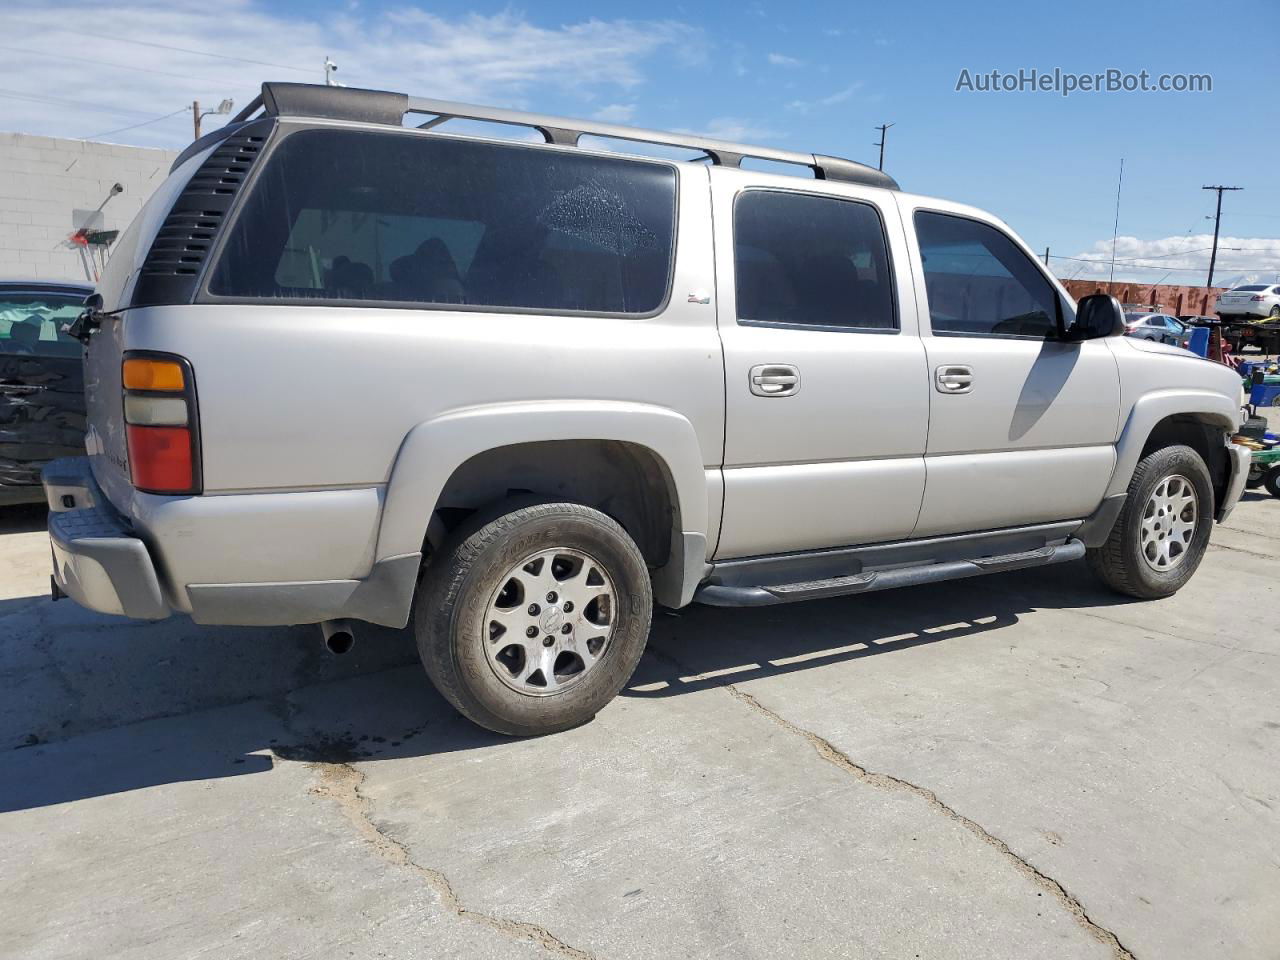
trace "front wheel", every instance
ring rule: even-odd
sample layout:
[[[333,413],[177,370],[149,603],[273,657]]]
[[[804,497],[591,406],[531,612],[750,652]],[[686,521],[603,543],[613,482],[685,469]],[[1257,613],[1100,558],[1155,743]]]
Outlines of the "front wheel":
[[[1139,462],[1129,485],[1125,504],[1105,545],[1087,551],[1087,560],[1094,573],[1114,590],[1141,599],[1155,599],[1170,596],[1182,587],[1196,571],[1207,547],[1212,526],[1213,492],[1208,470],[1199,454],[1189,446],[1177,445],[1154,451]]]
[[[635,543],[617,523],[598,511],[573,503],[547,503],[517,508],[463,532],[430,561],[415,606],[416,640],[425,669],[440,693],[469,720],[496,732],[524,737],[561,731],[587,722],[620,691],[635,669],[646,644],[652,613],[651,583],[645,561]]]

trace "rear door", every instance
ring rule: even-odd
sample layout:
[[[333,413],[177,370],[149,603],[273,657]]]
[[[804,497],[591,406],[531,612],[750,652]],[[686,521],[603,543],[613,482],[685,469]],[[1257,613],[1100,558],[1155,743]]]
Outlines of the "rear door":
[[[918,336],[901,223],[888,192],[829,182],[807,189],[791,179],[712,169],[719,323],[726,369],[725,498],[718,558],[745,557],[906,538],[914,527],[924,487],[923,459],[929,404],[924,353]]]
[[[1071,306],[1031,254],[1000,227],[958,207],[921,207],[904,199],[904,214],[914,226],[916,263],[923,281],[921,312],[928,319],[923,341],[930,371],[931,410],[926,453],[927,487],[915,536],[958,533],[1085,517],[1097,507],[1112,473],[1120,403],[1118,369],[1106,338],[1073,344],[1058,340],[1058,310],[1069,311]]]

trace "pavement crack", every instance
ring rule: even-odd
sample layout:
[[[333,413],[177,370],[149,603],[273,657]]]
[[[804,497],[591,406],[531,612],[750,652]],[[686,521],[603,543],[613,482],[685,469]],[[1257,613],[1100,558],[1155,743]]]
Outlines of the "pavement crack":
[[[405,846],[380,830],[371,817],[372,802],[361,790],[366,775],[350,763],[312,762],[307,765],[318,775],[313,792],[334,801],[359,836],[386,862],[414,874],[434,892],[442,905],[459,918],[485,926],[515,940],[531,942],[555,956],[579,960],[595,960],[592,954],[565,943],[545,928],[533,923],[494,916],[468,907],[461,900],[447,876],[439,870],[424,866],[414,861]]]
[[[1136,960],[1135,956],[1119,939],[1116,934],[1093,920],[1079,900],[1068,892],[1061,883],[1039,870],[979,823],[960,813],[940,799],[934,791],[898,777],[870,770],[855,762],[825,738],[788,720],[764,705],[752,695],[732,684],[725,684],[722,688],[732,697],[783,730],[806,741],[820,758],[861,782],[883,790],[908,793],[922,799],[933,809],[963,828],[996,851],[1019,872],[1060,904],[1095,941],[1110,949],[1115,960]],[[657,658],[684,672],[696,672],[650,645],[649,652]]]

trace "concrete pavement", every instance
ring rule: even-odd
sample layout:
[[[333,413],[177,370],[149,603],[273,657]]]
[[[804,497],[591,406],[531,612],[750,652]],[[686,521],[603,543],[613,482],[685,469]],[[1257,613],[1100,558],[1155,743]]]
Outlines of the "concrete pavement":
[[[7,511],[0,524],[0,820],[0,957],[581,957],[1276,958],[1280,948],[1280,635],[1277,620],[1280,502],[1251,492],[1215,538],[1199,575],[1174,599],[1138,604],[1105,592],[1080,564],[764,611],[695,608],[657,618],[651,647],[630,687],[590,725],[555,737],[516,741],[489,735],[457,717],[426,683],[407,634],[370,628],[347,658],[329,658],[314,628],[256,629],[120,622],[47,600],[47,548],[38,511]]]

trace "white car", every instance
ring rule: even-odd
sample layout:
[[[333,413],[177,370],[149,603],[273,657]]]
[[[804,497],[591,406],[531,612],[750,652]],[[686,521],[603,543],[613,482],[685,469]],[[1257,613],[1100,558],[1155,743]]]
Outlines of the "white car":
[[[1216,301],[1214,311],[1225,320],[1248,317],[1267,317],[1280,320],[1280,285],[1266,285],[1256,284],[1239,286],[1223,292]]]

